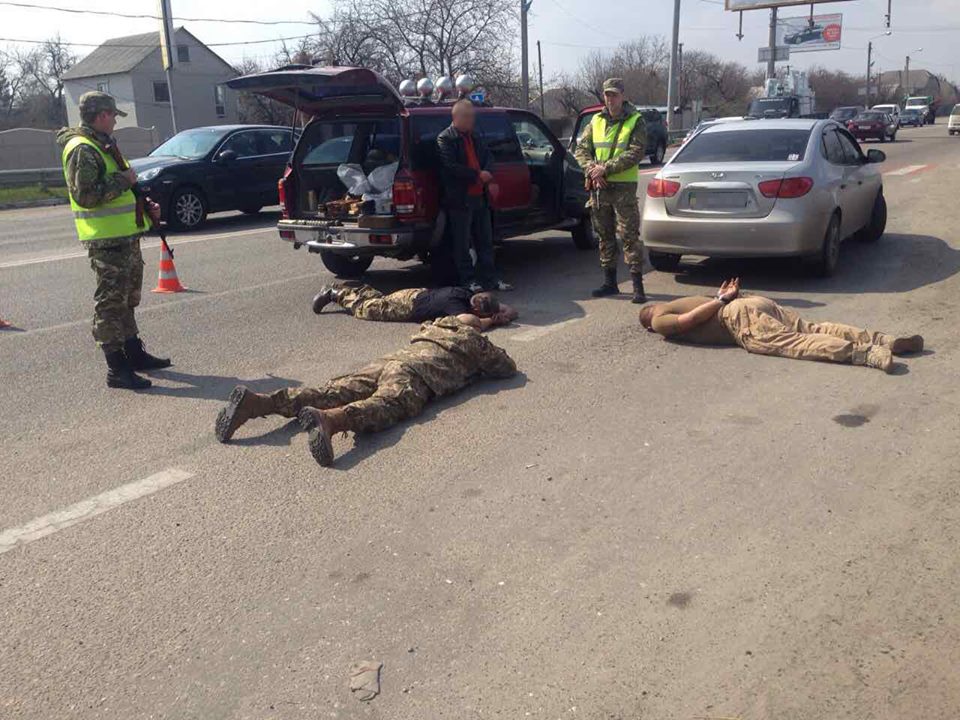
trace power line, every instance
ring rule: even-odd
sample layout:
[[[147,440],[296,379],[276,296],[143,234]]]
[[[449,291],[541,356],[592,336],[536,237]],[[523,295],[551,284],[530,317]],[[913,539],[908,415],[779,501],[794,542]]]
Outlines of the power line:
[[[161,16],[143,13],[123,13],[112,11],[104,11],[51,6],[5,0],[0,0],[0,5],[30,9],[46,10],[76,14],[118,17],[130,19],[147,19],[160,20]],[[191,17],[174,17],[173,20],[188,22],[208,22],[261,25],[274,25],[297,24],[312,25],[316,23],[311,20],[264,20],[240,19]]]
[[[30,44],[45,44],[49,42],[62,45],[78,47],[90,47],[97,48],[104,45],[115,48],[158,48],[160,43],[139,44],[99,43],[83,43],[47,40],[21,39],[0,37],[0,42],[6,42]],[[211,43],[203,43],[207,47],[241,46],[272,43],[306,39],[314,37],[313,33],[308,35],[292,36],[277,38],[257,40]]]

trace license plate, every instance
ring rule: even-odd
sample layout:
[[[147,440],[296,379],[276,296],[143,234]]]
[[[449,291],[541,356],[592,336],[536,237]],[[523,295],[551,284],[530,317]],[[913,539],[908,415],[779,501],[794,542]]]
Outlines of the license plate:
[[[691,192],[689,196],[689,204],[691,208],[702,209],[741,209],[747,206],[748,200],[748,194],[745,192]]]

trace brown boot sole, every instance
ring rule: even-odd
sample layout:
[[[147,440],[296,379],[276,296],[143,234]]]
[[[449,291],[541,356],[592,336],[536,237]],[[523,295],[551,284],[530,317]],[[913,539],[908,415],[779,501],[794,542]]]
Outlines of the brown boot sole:
[[[908,337],[896,338],[891,347],[892,354],[900,355],[923,352],[924,344],[924,340],[922,336],[918,335]]]
[[[309,433],[308,445],[312,455],[317,463],[324,467],[332,466],[334,459],[334,452],[331,439],[322,424],[318,421],[314,412],[308,408],[303,408],[298,415],[298,421],[303,429]]]
[[[248,390],[245,386],[238,386],[231,392],[227,406],[220,411],[217,417],[215,425],[215,434],[219,442],[224,443],[228,442],[242,423],[236,422],[236,416],[238,407],[243,400]]]

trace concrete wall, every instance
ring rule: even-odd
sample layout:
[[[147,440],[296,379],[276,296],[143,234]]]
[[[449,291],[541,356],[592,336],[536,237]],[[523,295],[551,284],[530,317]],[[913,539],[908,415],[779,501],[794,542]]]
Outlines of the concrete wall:
[[[140,122],[137,113],[137,109],[134,99],[134,88],[131,76],[127,74],[114,74],[97,77],[83,78],[72,80],[66,80],[64,84],[66,105],[69,125],[75,127],[80,124],[79,109],[79,99],[82,94],[91,90],[97,90],[99,85],[106,85],[105,90],[115,98],[119,110],[128,113],[127,117],[118,119],[117,127],[150,127],[149,123]]]
[[[239,122],[236,92],[225,88],[224,116],[219,118],[215,110],[215,89],[217,85],[236,76],[235,72],[208,49],[186,33],[180,32],[176,34],[176,44],[189,46],[190,63],[174,63],[174,88],[177,111],[178,130],[210,125],[233,124]],[[154,83],[166,83],[166,77],[162,67],[159,47],[143,61],[133,73],[133,96],[137,101],[139,125],[157,127],[162,141],[172,136],[172,122],[169,104],[156,102],[154,94]]]
[[[55,131],[20,128],[0,132],[0,170],[14,170],[44,168],[55,168],[61,166],[60,151],[56,144],[56,135]],[[117,129],[115,136],[124,156],[129,159],[143,157],[159,144],[159,133],[153,128],[126,127]]]

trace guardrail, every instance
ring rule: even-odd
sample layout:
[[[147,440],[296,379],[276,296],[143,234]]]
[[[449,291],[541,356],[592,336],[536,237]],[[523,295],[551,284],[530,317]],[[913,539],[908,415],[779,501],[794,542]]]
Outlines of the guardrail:
[[[66,185],[62,168],[43,168],[39,169],[5,170],[0,170],[0,187],[15,187],[37,185],[41,187],[62,187]]]

